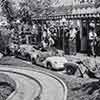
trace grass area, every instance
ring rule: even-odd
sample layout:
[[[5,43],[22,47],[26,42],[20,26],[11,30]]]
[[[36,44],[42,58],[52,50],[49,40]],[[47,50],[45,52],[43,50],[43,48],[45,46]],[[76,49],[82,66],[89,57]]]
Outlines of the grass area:
[[[11,66],[9,65],[14,66],[18,66],[27,67],[31,65],[29,64],[28,64],[19,59],[12,57],[5,57],[1,59],[0,62],[1,65],[7,65]]]
[[[59,77],[64,81],[65,81],[68,88],[68,99],[66,100],[100,100],[100,81],[92,79],[77,78],[77,77],[65,75],[60,75],[57,73],[47,70],[43,68],[31,65],[24,62],[22,60],[10,57],[7,57],[3,58],[0,62],[0,64],[6,65],[17,66],[27,67],[31,67],[35,68],[39,70],[43,70],[50,73],[57,75]]]
[[[15,90],[16,86],[16,85],[15,81],[11,79],[8,75],[1,73],[0,74],[0,100],[6,100],[11,93]]]

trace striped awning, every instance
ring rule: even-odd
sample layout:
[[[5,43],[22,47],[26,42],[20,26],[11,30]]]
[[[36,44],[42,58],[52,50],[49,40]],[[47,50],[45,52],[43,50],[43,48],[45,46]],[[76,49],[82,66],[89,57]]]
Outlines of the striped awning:
[[[35,18],[33,16],[33,20],[58,20],[63,18],[64,17],[67,19],[80,19],[93,18],[100,18],[100,13],[90,13],[86,14],[70,14],[66,15],[52,16],[48,16]]]

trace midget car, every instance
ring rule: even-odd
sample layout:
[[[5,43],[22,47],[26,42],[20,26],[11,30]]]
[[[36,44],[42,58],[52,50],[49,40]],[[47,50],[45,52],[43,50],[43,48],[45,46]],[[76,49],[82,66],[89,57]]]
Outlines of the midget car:
[[[16,51],[15,55],[16,57],[24,59],[30,61],[34,64],[35,64],[37,56],[42,55],[40,56],[46,57],[51,55],[48,49],[47,50],[43,50],[41,49],[40,51],[40,48],[33,46],[35,45],[31,45],[23,44],[25,45],[20,45],[20,48]]]
[[[64,53],[55,49],[47,49],[43,50],[38,48],[36,48],[32,45],[21,45],[19,50],[16,54],[18,58],[19,57],[23,59],[25,59],[32,62],[32,64],[36,64],[43,67],[54,70],[64,70],[65,67],[64,66],[67,62],[66,58],[63,56],[62,57],[63,54]]]
[[[18,49],[18,44],[10,43],[6,48],[7,53],[6,51],[7,54],[5,55],[11,55],[11,56],[15,54],[15,53]]]
[[[52,70],[61,71],[59,70],[63,71],[65,68],[65,66],[64,66],[67,62],[66,58],[63,56],[59,55],[59,53],[57,52],[53,52],[49,50],[49,52],[47,53],[45,52],[41,52],[38,54],[36,59],[33,60],[36,60],[32,62],[34,63],[35,61],[36,64],[44,67],[48,69]]]
[[[93,67],[88,65],[83,61],[79,60],[80,61],[73,62],[69,62],[65,64],[65,73],[63,74],[72,75],[78,77],[87,78],[91,78],[100,79],[100,74],[97,72],[99,72],[98,67],[94,66]]]
[[[34,59],[37,54],[38,50],[35,49],[35,47],[34,49],[32,45],[28,45],[24,44],[26,45],[20,45],[20,48],[16,51],[15,56],[19,58],[24,59],[30,61],[31,61],[33,56],[34,56]]]
[[[53,54],[55,53],[52,53],[51,55],[52,50],[48,49],[43,50],[45,49],[41,49],[37,46],[26,44],[22,44],[24,45],[20,45],[19,49],[16,51],[15,56],[20,58],[25,59],[29,61],[33,61],[32,62],[34,65],[38,56],[42,56],[42,58],[45,58],[51,56]]]
[[[55,71],[59,70],[57,71],[64,70],[65,69],[64,65],[68,62],[67,61],[65,57],[63,56],[63,52],[60,51],[54,48],[51,48],[43,50],[41,49],[42,50],[38,50],[32,54],[34,55],[32,56],[31,57],[32,64],[36,64],[43,67],[47,68],[51,70],[57,70]]]
[[[56,70],[60,71],[58,70],[65,70],[65,64],[68,62],[65,57],[61,56],[63,57],[59,56],[54,56],[52,57],[48,57],[45,62],[45,66],[50,69]]]

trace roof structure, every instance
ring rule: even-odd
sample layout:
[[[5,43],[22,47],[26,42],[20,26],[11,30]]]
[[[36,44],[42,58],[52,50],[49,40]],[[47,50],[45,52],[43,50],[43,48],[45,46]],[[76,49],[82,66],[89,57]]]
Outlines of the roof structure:
[[[35,20],[38,19],[36,20],[41,19],[60,19],[63,17],[61,16],[65,16],[67,19],[74,18],[87,18],[94,17],[92,18],[98,17],[99,19],[100,15],[99,12],[100,14],[100,7],[96,8],[95,9],[95,5],[91,3],[85,3],[79,4],[81,3],[75,4],[73,4],[73,2],[74,0],[51,0],[52,2],[52,6],[55,11],[53,12],[48,16],[39,16],[37,17],[36,15],[36,19],[33,15],[33,19]],[[17,4],[17,3],[21,1],[22,0],[12,0],[13,2],[16,1],[15,3]],[[77,1],[79,0],[76,0]]]
[[[68,6],[73,4],[73,0],[53,0],[56,2],[52,5],[55,7]]]

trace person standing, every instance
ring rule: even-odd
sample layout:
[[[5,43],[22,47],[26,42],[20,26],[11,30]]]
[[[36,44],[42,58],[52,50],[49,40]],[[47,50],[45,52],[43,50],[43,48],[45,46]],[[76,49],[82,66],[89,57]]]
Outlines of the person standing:
[[[70,54],[72,55],[76,55],[76,36],[77,32],[75,27],[73,25],[70,29],[69,44]]]
[[[53,47],[55,43],[52,37],[50,35],[48,38],[49,44],[49,48]]]
[[[96,57],[95,46],[96,48],[97,40],[97,34],[95,32],[95,28],[91,26],[88,34],[89,36],[89,49],[91,50],[88,50],[92,52],[88,52],[90,53],[88,54],[89,56],[90,54],[91,53],[94,57]]]
[[[80,29],[79,25],[76,29],[77,30],[76,39],[76,48],[77,52],[80,52],[81,44],[80,35],[80,31],[79,27]]]
[[[70,35],[68,27],[65,29],[65,34],[64,32],[65,38],[65,54],[68,54],[69,56],[69,37]]]
[[[43,39],[47,38],[47,31],[48,30],[44,29],[41,37],[41,40],[45,40]]]
[[[45,49],[48,47],[48,39],[47,30],[45,29],[44,28],[43,33],[41,38],[42,48]]]
[[[42,45],[42,49],[44,50],[48,47],[48,43],[46,39],[45,38],[41,41]]]

